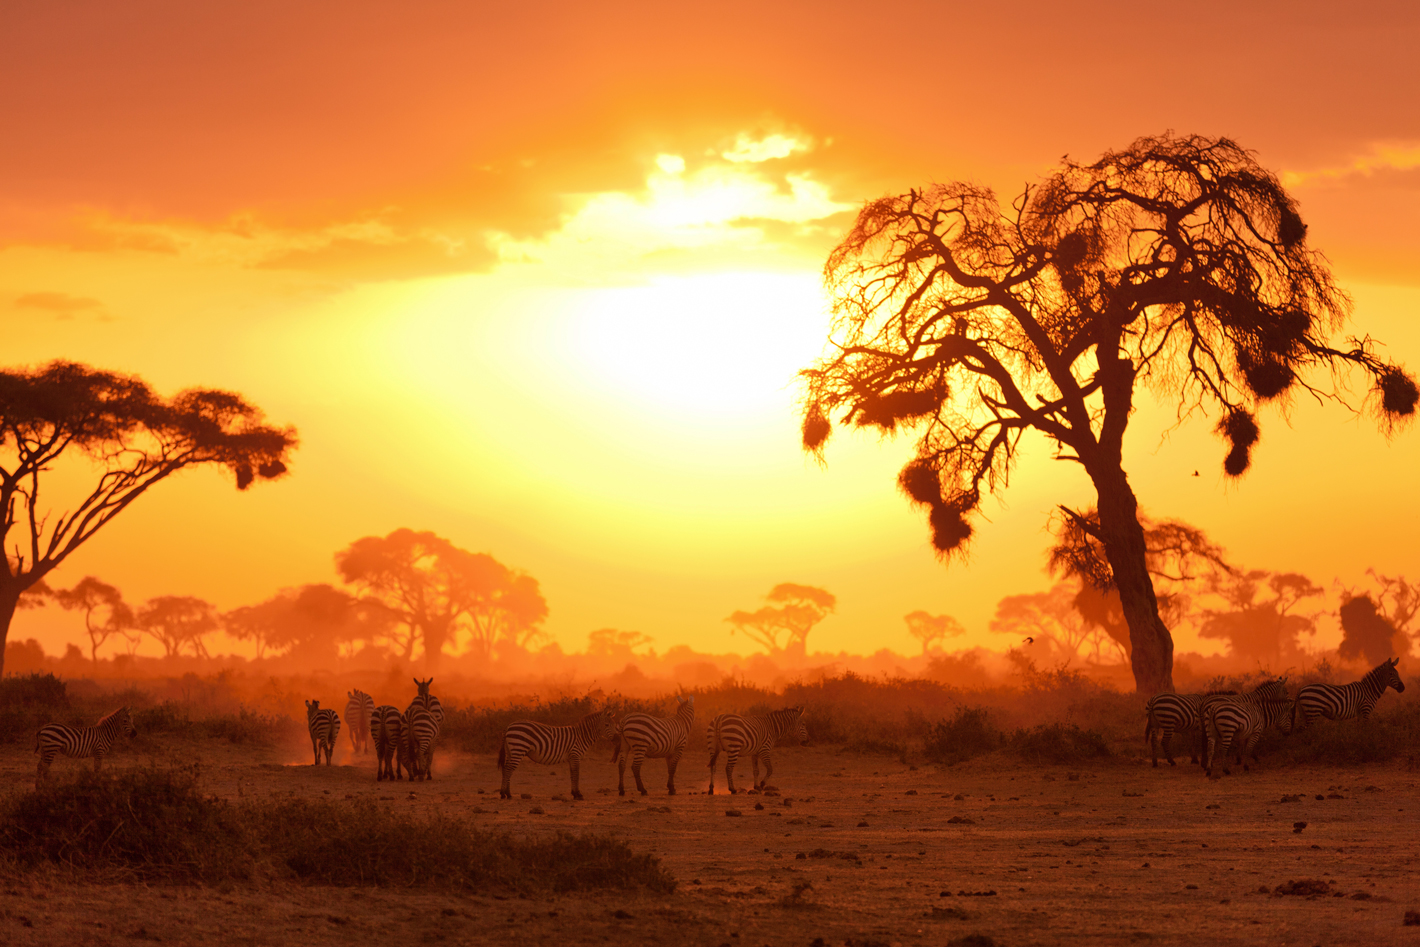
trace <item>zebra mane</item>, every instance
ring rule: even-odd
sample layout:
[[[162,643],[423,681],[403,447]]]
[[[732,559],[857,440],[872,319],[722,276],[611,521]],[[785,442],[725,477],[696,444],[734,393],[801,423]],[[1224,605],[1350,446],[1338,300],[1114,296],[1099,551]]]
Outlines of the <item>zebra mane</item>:
[[[1389,680],[1390,673],[1394,673],[1395,666],[1390,659],[1386,659],[1366,674],[1363,680],[1370,681],[1377,685],[1383,690],[1385,686],[1385,682]]]
[[[104,716],[98,721],[97,726],[102,726],[111,720],[129,712],[129,708],[125,706],[117,709]]]

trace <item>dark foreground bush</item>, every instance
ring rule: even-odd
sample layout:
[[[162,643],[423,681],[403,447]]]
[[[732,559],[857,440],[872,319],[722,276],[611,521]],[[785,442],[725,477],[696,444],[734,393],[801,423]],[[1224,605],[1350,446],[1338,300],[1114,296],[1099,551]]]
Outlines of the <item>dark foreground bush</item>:
[[[994,726],[990,714],[984,707],[960,708],[952,719],[937,723],[929,730],[924,746],[924,754],[929,761],[950,765],[977,757],[1000,749],[1005,741],[1004,734]]]
[[[643,888],[658,892],[673,892],[676,883],[655,857],[635,853],[618,840],[590,834],[528,839],[477,830],[461,819],[438,816],[426,819],[391,811],[375,803],[291,800],[233,804],[201,794],[195,771],[147,770],[100,777],[90,774],[9,799],[0,822],[0,849],[22,867],[56,863],[92,875],[129,880],[208,883],[257,878],[293,878],[315,884],[515,890],[521,892]]]
[[[1093,730],[1085,730],[1073,724],[1044,724],[1015,731],[1009,739],[1009,746],[1012,752],[1026,762],[1062,764],[1086,762],[1111,756],[1110,746],[1102,734]]]
[[[156,705],[135,710],[133,714],[135,728],[141,735],[162,734],[200,740],[220,740],[239,745],[273,745],[306,732],[304,720],[299,723],[291,718],[260,714],[242,706],[236,713],[214,714],[194,718],[186,707],[174,701],[165,701]]]
[[[0,678],[0,710],[7,710],[24,708],[31,709],[60,710],[69,706],[69,700],[65,683],[52,674],[31,673]]]

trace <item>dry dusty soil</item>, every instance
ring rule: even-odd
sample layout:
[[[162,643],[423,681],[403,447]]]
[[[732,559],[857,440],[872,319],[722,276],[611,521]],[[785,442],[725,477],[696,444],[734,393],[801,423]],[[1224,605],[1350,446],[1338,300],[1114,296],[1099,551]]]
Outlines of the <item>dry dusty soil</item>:
[[[1420,911],[1417,854],[1420,776],[1401,767],[1291,769],[1274,766],[1209,782],[1191,765],[1155,770],[1135,759],[1080,768],[1030,767],[990,758],[939,770],[820,747],[779,749],[774,783],[779,795],[707,795],[704,752],[691,752],[681,769],[681,795],[665,795],[663,761],[647,762],[649,797],[618,797],[609,745],[581,773],[586,802],[569,802],[567,767],[524,765],[514,776],[514,801],[500,801],[493,758],[441,752],[430,783],[375,783],[373,761],[342,746],[335,767],[313,767],[295,751],[141,740],[108,763],[119,768],[196,755],[215,794],[371,796],[392,807],[465,814],[481,827],[529,834],[590,830],[618,835],[636,850],[657,854],[681,884],[673,896],[611,893],[526,899],[383,888],[98,886],[26,878],[0,889],[0,944],[409,944],[414,942],[592,944],[618,942],[745,947],[761,945],[1068,944],[1420,944],[1420,926],[1404,926],[1406,911]],[[32,778],[34,757],[23,744],[0,749],[0,790],[23,790]],[[1304,878],[1327,882],[1324,893],[1261,893]],[[54,774],[86,764],[60,758]]]

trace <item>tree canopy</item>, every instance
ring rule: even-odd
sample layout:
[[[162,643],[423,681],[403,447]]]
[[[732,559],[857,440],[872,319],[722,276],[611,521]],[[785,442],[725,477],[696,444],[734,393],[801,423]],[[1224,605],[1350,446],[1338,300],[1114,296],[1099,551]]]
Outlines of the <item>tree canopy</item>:
[[[190,389],[164,400],[138,378],[57,360],[39,368],[0,370],[0,541],[5,545],[5,571],[0,577],[0,644],[4,643],[19,597],[154,485],[182,469],[212,464],[230,470],[240,491],[258,480],[282,477],[297,442],[294,429],[267,425],[261,412],[237,394],[213,389]],[[96,473],[87,492],[55,506],[47,488],[61,480],[53,475],[63,460],[88,465]]]
[[[360,641],[373,642],[386,636],[395,619],[383,607],[362,602],[349,593],[326,584],[311,584],[284,590],[259,604],[237,608],[222,615],[223,627],[235,638],[254,641],[259,660],[270,650],[317,663],[326,663],[338,656],[340,646]]]
[[[131,607],[125,603],[119,589],[92,576],[85,576],[73,588],[54,590],[50,595],[64,610],[83,610],[85,627],[91,643],[91,660],[97,661],[97,649],[114,636],[128,638],[137,631],[137,617]]]
[[[965,552],[983,496],[1006,488],[1026,432],[1038,432],[1054,444],[1057,459],[1079,465],[1096,488],[1098,519],[1088,526],[1104,550],[1129,628],[1136,685],[1147,693],[1171,687],[1172,643],[1150,580],[1136,499],[1123,468],[1123,444],[1138,385],[1176,406],[1179,416],[1208,415],[1227,446],[1223,466],[1229,477],[1243,474],[1259,438],[1259,408],[1301,392],[1340,400],[1358,376],[1365,379],[1366,399],[1386,426],[1413,415],[1420,392],[1405,369],[1382,358],[1370,337],[1339,337],[1350,313],[1349,298],[1334,284],[1324,257],[1310,248],[1296,203],[1251,153],[1228,139],[1169,135],[1141,139],[1088,165],[1065,158],[1059,170],[1003,208],[989,189],[958,182],[869,201],[823,270],[835,317],[828,355],[801,373],[805,388],[802,441],[821,457],[835,424],[916,432],[916,456],[900,471],[899,486],[926,510],[934,547],[944,556]]]
[[[784,651],[800,655],[805,654],[807,637],[813,628],[836,609],[836,598],[824,589],[791,583],[780,583],[766,595],[766,601],[770,603],[753,612],[737,610],[724,620],[733,625],[731,633],[742,633],[772,653]]]
[[[422,645],[426,665],[436,666],[445,649],[463,636],[470,651],[489,659],[498,648],[525,648],[540,636],[548,610],[536,579],[502,565],[490,555],[465,551],[431,532],[417,532],[406,528],[393,531],[385,537],[370,536],[357,540],[336,556],[336,566],[343,580],[361,590],[363,600],[383,606],[403,629],[394,639],[404,658],[411,659],[417,645]]]
[[[965,633],[965,628],[951,615],[932,615],[922,610],[916,610],[904,616],[909,634],[921,643],[924,656],[928,653],[929,647],[935,642],[942,641],[949,637],[958,637]]]
[[[180,656],[186,647],[194,657],[205,658],[209,657],[205,642],[206,635],[219,629],[220,624],[215,607],[210,603],[193,596],[161,596],[148,600],[137,615],[137,628],[164,646],[166,658]]]

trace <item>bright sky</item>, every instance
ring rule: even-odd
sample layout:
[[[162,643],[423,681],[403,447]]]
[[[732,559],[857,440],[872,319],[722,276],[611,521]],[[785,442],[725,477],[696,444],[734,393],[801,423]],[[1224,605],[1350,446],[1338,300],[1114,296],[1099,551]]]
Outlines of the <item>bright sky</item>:
[[[893,488],[910,443],[841,437],[821,469],[798,450],[795,373],[821,352],[826,330],[818,269],[862,200],[933,180],[975,179],[1010,194],[1068,153],[1082,159],[1162,129],[1234,136],[1282,174],[1357,305],[1357,324],[1420,369],[1420,70],[1420,12],[1398,4],[1196,4],[1188,8],[1131,4],[762,3],[681,9],[649,4],[32,2],[0,8],[0,310],[9,365],[66,357],[141,375],[166,393],[195,384],[237,389],[303,437],[291,478],[240,494],[214,472],[187,475],[144,498],[64,567],[61,585],[95,573],[137,600],[160,594],[197,594],[229,609],[303,582],[333,581],[332,555],[354,539],[404,526],[432,530],[538,577],[551,607],[548,627],[567,650],[581,650],[591,629],[612,626],[715,652],[744,646],[721,620],[784,581],[827,587],[841,607],[812,637],[811,648],[914,651],[901,617],[916,609],[955,614],[979,644],[1000,596],[1043,588],[1044,523],[1056,504],[1086,497],[1081,476],[1034,449],[1001,502],[988,501],[969,563],[942,567],[930,553],[926,525]],[[1133,420],[1128,470],[1146,509],[1201,525],[1245,564],[1358,583],[1366,567],[1420,577],[1417,432],[1387,441],[1343,409],[1297,405],[1289,421],[1267,417],[1251,474],[1227,484],[1207,421],[1162,436],[1169,414],[1145,406]],[[12,635],[41,637],[52,652],[80,632],[72,621],[21,615]]]

